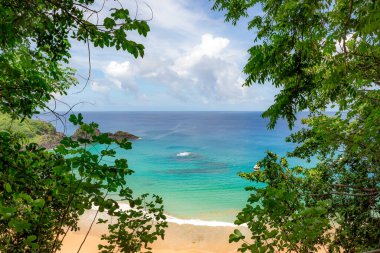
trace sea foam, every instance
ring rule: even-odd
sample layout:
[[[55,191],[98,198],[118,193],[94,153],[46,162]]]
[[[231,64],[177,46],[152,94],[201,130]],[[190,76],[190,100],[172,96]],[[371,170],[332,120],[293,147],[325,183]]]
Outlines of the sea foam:
[[[177,218],[173,216],[166,215],[167,217],[167,222],[182,225],[187,225],[202,226],[221,227],[236,227],[238,226],[234,224],[229,222],[217,221],[208,221],[197,219],[183,219]]]
[[[238,227],[238,226],[230,222],[216,221],[208,221],[197,219],[183,219],[168,215],[165,216],[167,217],[166,221],[170,223],[173,223],[181,225],[189,225],[200,226],[221,227]],[[127,204],[123,203],[119,203],[119,206],[121,210],[126,211],[133,209]],[[95,205],[91,208],[94,210],[98,210],[98,209]],[[247,225],[243,225],[241,226],[245,226]],[[102,217],[101,215],[98,216]]]

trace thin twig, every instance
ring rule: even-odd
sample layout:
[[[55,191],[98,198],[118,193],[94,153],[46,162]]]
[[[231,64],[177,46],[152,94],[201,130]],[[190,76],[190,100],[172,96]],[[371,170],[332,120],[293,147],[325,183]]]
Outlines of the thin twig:
[[[83,92],[84,90],[87,86],[91,77],[92,68],[91,61],[91,52],[89,42],[89,40],[87,40],[87,44],[88,56],[88,65],[89,67],[88,72],[88,76],[86,82],[84,86],[80,91],[74,93],[72,94],[77,94]]]
[[[98,208],[92,221],[88,230],[87,231],[87,232],[83,240],[82,241],[80,246],[78,250],[77,249],[77,253],[79,253],[83,246],[94,224],[96,219],[99,212],[99,208]],[[104,203],[104,201],[107,196],[109,191],[108,187],[107,186],[107,191],[104,196],[102,200],[103,200]]]

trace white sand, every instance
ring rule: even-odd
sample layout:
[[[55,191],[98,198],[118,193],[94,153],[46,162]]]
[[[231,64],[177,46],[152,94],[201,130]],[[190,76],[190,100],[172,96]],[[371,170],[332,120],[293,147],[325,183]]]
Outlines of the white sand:
[[[228,241],[229,235],[237,228],[230,226],[204,226],[184,224],[184,225],[169,222],[169,226],[166,230],[165,240],[158,239],[152,246],[153,248],[153,252],[160,253],[228,253],[236,252],[239,245],[235,243],[229,244]],[[64,253],[76,253],[85,236],[90,224],[94,211],[88,211],[82,218],[80,222],[81,231],[75,232],[70,232],[65,238],[61,252]],[[100,235],[106,233],[106,225],[103,224],[99,225],[94,225],[80,252],[89,253],[98,252],[97,245],[101,242]],[[247,233],[247,229],[243,227],[238,229]]]

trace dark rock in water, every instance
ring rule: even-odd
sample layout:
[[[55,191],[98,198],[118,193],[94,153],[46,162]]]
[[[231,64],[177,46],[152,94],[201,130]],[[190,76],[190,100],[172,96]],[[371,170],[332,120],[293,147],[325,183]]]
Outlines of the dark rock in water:
[[[126,138],[126,139],[130,140],[134,140],[139,139],[139,137],[127,132],[122,131],[118,131],[114,133],[108,133],[109,138],[119,141],[120,141]]]
[[[39,145],[46,148],[47,149],[52,149],[59,145],[61,140],[66,136],[62,132],[57,132],[54,127],[54,130],[51,130],[43,134],[38,142]],[[114,133],[107,133],[109,137],[110,138],[115,140],[120,141],[123,139],[134,140],[139,139],[139,137],[127,132],[122,131],[118,131]],[[78,128],[71,137],[73,140],[77,140],[81,138],[86,139],[86,138],[92,140],[91,136],[89,136],[80,128]],[[95,135],[97,136],[101,134],[100,130],[99,129],[95,129]],[[51,123],[46,123],[49,124]]]
[[[15,132],[19,132],[20,133],[27,138],[29,143],[36,143],[42,147],[48,149],[52,149],[59,145],[62,140],[65,136],[65,134],[57,131],[55,127],[49,122],[44,121],[39,119],[24,119],[22,122],[18,120],[14,120],[8,115],[0,113],[0,130],[8,131],[10,129]],[[118,131],[115,133],[106,133],[110,138],[119,141],[123,139],[134,140],[139,139],[139,137],[124,131]],[[91,134],[89,135],[79,127],[71,137],[73,140],[77,140],[81,138],[86,139],[92,139]],[[100,129],[95,129],[94,134],[97,136],[101,134]]]
[[[127,132],[122,131],[118,131],[114,133],[107,133],[109,138],[119,141],[124,140],[122,139],[134,140],[139,139],[139,137]],[[92,139],[88,136],[86,136],[86,133],[81,129],[79,127],[71,137],[72,139],[77,140],[80,138],[89,138],[90,140]],[[95,129],[95,135],[97,136],[101,134],[100,130],[99,129]]]

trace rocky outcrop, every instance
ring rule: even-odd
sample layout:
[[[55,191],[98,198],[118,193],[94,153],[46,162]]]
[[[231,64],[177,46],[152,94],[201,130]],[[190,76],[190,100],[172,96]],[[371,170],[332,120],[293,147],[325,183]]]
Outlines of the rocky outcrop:
[[[59,145],[61,140],[66,136],[63,133],[59,132],[54,132],[56,133],[52,133],[44,134],[41,138],[39,142],[40,146],[41,146],[47,149],[52,149]]]
[[[28,142],[26,143],[36,143],[43,147],[47,149],[52,149],[59,145],[61,141],[65,136],[65,134],[57,131],[55,127],[49,122],[44,121],[39,119],[29,119],[27,118],[22,121],[12,119],[9,115],[0,113],[0,130],[16,132],[20,133],[27,138]],[[139,139],[139,137],[127,132],[122,131],[118,131],[114,133],[107,133],[110,138],[119,141],[123,139],[134,140]],[[77,140],[80,138],[88,138],[85,132],[79,127],[71,137],[72,139]],[[95,135],[100,135],[101,133],[99,129],[95,129]]]
[[[122,131],[118,131],[114,133],[108,133],[109,138],[119,141],[124,140],[122,139],[134,140],[139,139],[139,137],[127,132]]]
[[[139,139],[139,137],[127,132],[123,131],[118,131],[114,133],[107,133],[109,138],[119,141],[124,140],[122,139],[134,140]],[[77,140],[80,138],[89,138],[88,136],[86,137],[86,134],[82,129],[78,128],[71,137],[73,140]],[[95,135],[97,136],[101,134],[100,130],[99,129],[95,129]]]
[[[38,142],[39,145],[46,148],[47,149],[52,149],[59,145],[61,140],[66,136],[63,133],[55,131],[55,128],[53,131],[49,131],[44,133],[41,137]],[[140,138],[139,137],[127,132],[122,131],[118,131],[114,133],[107,133],[109,137],[110,138],[115,140],[120,141],[124,139],[132,140],[136,140]],[[82,129],[78,128],[71,137],[73,140],[77,140],[80,138],[88,138],[85,133]],[[97,136],[101,134],[100,130],[99,129],[95,129],[95,135]]]

